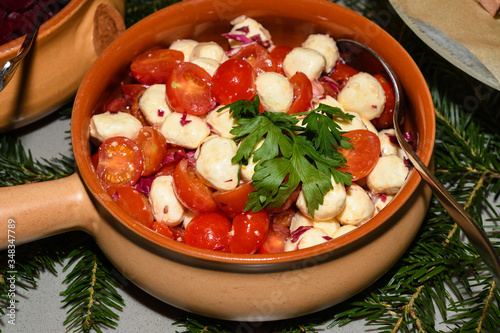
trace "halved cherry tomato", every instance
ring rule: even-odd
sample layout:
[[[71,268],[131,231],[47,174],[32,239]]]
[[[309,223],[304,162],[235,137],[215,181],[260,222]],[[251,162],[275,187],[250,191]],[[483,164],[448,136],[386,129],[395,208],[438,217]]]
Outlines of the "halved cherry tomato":
[[[239,59],[229,59],[221,64],[214,73],[213,77],[211,90],[214,98],[220,105],[226,105],[243,99],[248,100],[252,100],[256,93],[255,84],[255,74],[251,65],[246,61]]]
[[[285,227],[272,223],[271,224],[267,236],[262,245],[256,253],[262,254],[275,253],[281,253],[285,251],[285,246],[290,233],[289,228]]]
[[[313,88],[310,80],[303,72],[298,72],[290,78],[290,83],[292,84],[294,93],[294,100],[288,112],[290,114],[307,111],[311,108],[311,103],[313,96]]]
[[[217,205],[228,217],[232,218],[238,214],[243,212],[247,201],[249,193],[253,191],[253,186],[250,182],[240,185],[233,190],[227,191],[215,191],[212,195]]]
[[[142,176],[148,176],[152,174],[160,168],[167,154],[167,145],[166,141],[164,137],[159,131],[154,128],[149,126],[146,126],[141,128],[137,137],[136,142],[141,150],[143,156],[144,166]]]
[[[379,130],[389,128],[393,126],[393,117],[395,105],[395,94],[393,86],[388,77],[384,74],[377,74],[373,76],[379,81],[379,82],[383,88],[386,96],[386,101],[384,109],[381,115],[377,118],[371,120],[372,124]]]
[[[240,213],[233,218],[233,234],[231,237],[229,245],[232,253],[253,254],[263,245],[268,233],[270,220],[269,213],[265,211],[254,212],[256,213],[248,212]]]
[[[332,79],[338,84],[340,90],[343,88],[349,79],[349,78],[358,73],[359,73],[359,71],[346,64],[342,63],[337,63],[332,71],[329,76]]]
[[[96,172],[103,184],[107,187],[114,185],[133,185],[137,182],[141,175],[143,170],[143,159],[141,151],[138,145],[133,141],[125,137],[114,137],[106,140],[99,146],[98,153],[98,162]]]
[[[217,211],[217,205],[212,197],[211,191],[201,181],[196,175],[194,168],[188,165],[188,160],[183,158],[177,165],[173,173],[174,189],[178,199],[189,209],[198,213],[205,213]]]
[[[276,46],[270,51],[270,55],[275,66],[275,72],[285,75],[284,71],[282,67],[283,66],[283,62],[286,56],[292,49],[291,47],[285,46]]]
[[[370,131],[366,130],[353,130],[342,135],[350,139],[353,149],[341,149],[339,150],[346,159],[347,160],[346,167],[339,168],[339,170],[350,173],[353,177],[353,182],[363,178],[371,172],[379,160],[380,152],[380,141],[377,135]]]
[[[140,223],[149,228],[153,228],[154,219],[152,211],[149,203],[145,196],[130,186],[122,185],[115,185],[108,188],[107,191],[114,201],[130,216]]]
[[[168,238],[173,239],[174,239],[174,236],[172,231],[168,226],[163,223],[156,221],[154,221],[152,228],[154,231]]]
[[[246,61],[250,64],[257,74],[264,72],[269,72],[275,70],[275,65],[269,53],[265,48],[260,45],[256,43],[252,43],[241,46],[237,53],[231,56],[231,59],[241,59]]]
[[[185,230],[184,236],[184,240],[186,244],[200,248],[211,250],[226,252],[230,252],[229,239],[230,241],[231,223],[223,214],[216,212],[211,213],[206,213],[197,215],[190,221]]]
[[[193,63],[186,62],[182,62],[173,69],[166,83],[166,89],[167,101],[172,109],[180,113],[185,113],[193,115],[202,115],[212,110],[216,105],[211,92],[212,78],[209,73],[199,66]]]
[[[130,107],[129,106],[128,102],[123,98],[118,98],[116,99],[115,99],[108,104],[105,110],[113,113],[114,112],[129,112]]]
[[[130,69],[134,78],[141,83],[148,85],[157,84],[165,84],[174,67],[184,60],[184,55],[181,51],[170,49],[156,49],[143,53],[134,59],[131,64]]]
[[[126,84],[121,86],[122,94],[124,99],[128,102],[129,106],[129,113],[135,117],[145,126],[149,125],[146,120],[140,109],[139,104],[139,100],[142,95],[148,86],[140,84]]]

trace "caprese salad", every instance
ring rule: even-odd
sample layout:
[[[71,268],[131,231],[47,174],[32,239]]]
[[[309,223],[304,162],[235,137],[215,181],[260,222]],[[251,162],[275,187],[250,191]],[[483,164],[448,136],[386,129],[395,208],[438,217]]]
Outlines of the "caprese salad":
[[[135,58],[130,65],[130,82],[122,82],[119,96],[114,97],[91,117],[90,132],[95,172],[112,199],[131,216],[146,227],[174,240],[205,249],[236,253],[276,253],[301,249],[329,241],[363,225],[385,207],[404,184],[411,168],[395,138],[392,122],[394,91],[384,74],[373,75],[346,65],[333,37],[323,34],[312,34],[298,47],[275,45],[268,30],[252,18],[242,16],[231,21],[232,29],[225,35],[228,45],[184,39],[175,41],[167,48],[151,49]]]

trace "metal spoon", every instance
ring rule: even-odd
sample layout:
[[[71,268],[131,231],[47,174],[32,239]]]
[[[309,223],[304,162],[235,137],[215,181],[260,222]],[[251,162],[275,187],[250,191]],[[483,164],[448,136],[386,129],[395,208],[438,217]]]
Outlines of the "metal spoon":
[[[34,24],[33,28],[27,33],[25,38],[19,50],[17,55],[12,59],[6,62],[3,67],[0,71],[0,92],[5,88],[10,81],[14,75],[21,62],[29,51],[38,33],[39,25],[39,20],[37,19]]]
[[[344,39],[339,39],[337,44],[341,53],[346,55],[344,58],[347,64],[361,61],[377,71],[385,71],[392,82],[395,92],[395,108],[393,118],[396,137],[400,145],[406,152],[409,159],[422,178],[429,186],[437,198],[463,231],[469,240],[475,247],[487,266],[491,272],[498,288],[500,288],[500,259],[489,239],[484,231],[455,199],[451,195],[424,164],[404,138],[399,125],[403,122],[402,106],[404,99],[402,86],[395,74],[387,63],[375,52],[367,46],[356,41]]]

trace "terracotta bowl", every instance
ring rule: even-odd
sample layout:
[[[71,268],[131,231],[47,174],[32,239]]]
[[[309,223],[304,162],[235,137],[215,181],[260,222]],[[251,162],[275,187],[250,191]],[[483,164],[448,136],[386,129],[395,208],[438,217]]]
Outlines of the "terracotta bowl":
[[[26,125],[50,113],[67,102],[74,96],[83,77],[102,50],[120,34],[126,29],[123,21],[124,7],[124,0],[72,0],[53,17],[41,26],[36,40],[30,52],[18,69],[16,74],[8,85],[0,94],[0,131],[5,131]],[[0,46],[0,66],[16,56],[21,45],[24,40],[24,36]]]
[[[411,58],[395,40],[373,23],[348,9],[323,0],[264,0],[240,1],[236,7],[232,1],[188,0],[159,11],[130,28],[105,50],[86,75],[77,94],[72,121],[72,141],[79,172],[68,178],[52,182],[2,189],[0,196],[6,207],[0,210],[1,221],[11,218],[15,221],[17,242],[23,242],[74,229],[83,229],[91,234],[114,265],[131,281],[150,294],[171,305],[195,313],[228,320],[261,321],[283,319],[318,311],[343,301],[366,288],[390,269],[404,253],[418,232],[427,210],[430,194],[415,171],[411,171],[406,185],[388,206],[366,224],[339,238],[308,249],[273,255],[235,255],[203,250],[167,239],[144,227],[126,215],[103,190],[92,168],[89,141],[89,121],[94,109],[104,94],[114,87],[133,57],[154,46],[166,45],[179,38],[222,41],[220,34],[230,30],[229,21],[242,14],[255,18],[270,30],[276,44],[297,45],[312,33],[327,33],[336,38],[346,37],[356,39],[371,46],[387,60],[399,76],[411,107],[406,124],[417,138],[419,156],[427,165],[431,161],[435,132],[435,121],[431,97],[424,78]],[[8,234],[6,230],[0,230],[1,238]],[[1,244],[6,247],[6,240],[2,239]]]

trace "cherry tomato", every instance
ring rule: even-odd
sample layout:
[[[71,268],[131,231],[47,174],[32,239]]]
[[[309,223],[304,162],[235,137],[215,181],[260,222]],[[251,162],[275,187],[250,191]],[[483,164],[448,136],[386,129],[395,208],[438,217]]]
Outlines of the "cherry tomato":
[[[127,101],[123,98],[117,98],[112,101],[107,105],[106,110],[107,111],[114,113],[115,112],[130,112],[129,109],[129,105]]]
[[[103,183],[106,187],[114,185],[133,185],[137,182],[141,175],[143,170],[143,159],[141,151],[138,145],[133,141],[125,137],[114,137],[106,140],[99,146],[98,153],[98,162],[96,172]]]
[[[159,131],[154,128],[149,126],[146,126],[141,128],[137,137],[136,141],[141,151],[143,156],[144,166],[142,176],[148,176],[152,174],[160,168],[167,154],[167,145],[166,141],[164,137]]]
[[[211,250],[226,252],[230,252],[229,239],[230,241],[231,223],[223,214],[216,212],[206,213],[197,215],[190,221],[185,230],[184,236],[184,240],[186,244],[200,248]]]
[[[290,78],[290,83],[292,84],[294,93],[294,100],[288,112],[290,114],[307,111],[310,109],[313,96],[313,90],[311,82],[305,74],[301,72],[298,72]]]
[[[160,222],[154,221],[152,228],[154,231],[168,238],[173,239],[174,239],[174,236],[172,230],[166,225]]]
[[[125,84],[121,86],[123,98],[128,102],[129,106],[129,113],[135,117],[145,126],[149,125],[146,120],[140,109],[139,104],[139,100],[142,95],[147,88],[147,85],[137,84]]]
[[[222,105],[226,105],[243,99],[248,100],[252,100],[256,93],[255,84],[255,74],[251,65],[246,61],[239,59],[229,59],[221,64],[214,73],[213,78],[213,82],[211,90],[215,100]]]
[[[379,82],[383,88],[386,96],[386,101],[384,109],[381,115],[377,118],[371,120],[372,124],[379,130],[389,128],[393,126],[393,117],[395,105],[395,94],[394,89],[389,79],[386,75],[380,74],[373,75]]]
[[[170,49],[156,49],[143,53],[134,59],[131,64],[130,69],[134,78],[141,83],[148,85],[157,84],[165,84],[174,67],[184,60],[184,55],[181,51]]]
[[[107,191],[114,201],[130,216],[140,223],[149,228],[153,228],[154,220],[153,214],[149,203],[145,196],[130,186],[122,185],[115,185],[108,188]]]
[[[251,43],[241,46],[237,53],[232,56],[231,55],[231,59],[239,59],[247,61],[250,64],[257,74],[264,72],[269,72],[275,70],[275,65],[270,54],[265,48],[260,45],[256,43]]]
[[[249,182],[241,185],[232,190],[228,191],[215,191],[212,195],[217,205],[228,217],[232,218],[238,214],[243,212],[247,201],[249,193],[253,191],[253,186]]]
[[[175,193],[180,202],[189,209],[198,213],[205,213],[217,211],[217,206],[208,187],[202,183],[200,179],[196,175],[194,168],[188,165],[188,160],[183,158],[176,166],[173,175]]]
[[[341,149],[339,150],[346,159],[347,160],[346,167],[339,168],[339,170],[350,173],[353,177],[353,182],[363,178],[371,172],[377,163],[380,155],[380,141],[377,135],[370,131],[366,130],[353,130],[342,135],[348,138],[353,146],[353,149]]]
[[[266,238],[264,242],[257,252],[257,253],[262,254],[277,253],[281,253],[285,251],[285,246],[290,233],[288,228],[272,223],[267,234]]]
[[[358,73],[359,73],[359,71],[346,64],[342,63],[337,63],[333,70],[330,74],[330,78],[334,80],[338,85],[340,90],[344,87],[347,82],[349,78]]]
[[[180,113],[185,113],[193,115],[202,115],[212,110],[216,105],[211,92],[212,78],[209,73],[199,66],[193,63],[186,62],[182,62],[173,69],[171,75],[167,81],[166,88],[167,101],[172,109]]]
[[[233,234],[231,237],[229,245],[232,253],[253,254],[261,247],[265,240],[268,233],[270,220],[269,213],[265,211],[260,211],[255,213],[249,212],[240,213],[233,218]]]
[[[292,49],[291,47],[285,46],[276,46],[270,51],[270,55],[275,66],[275,71],[280,74],[285,75],[284,71],[282,67],[283,66],[283,62],[286,56]]]
[[[271,213],[280,213],[286,210],[287,210],[296,202],[301,190],[301,186],[299,185],[289,196],[281,207],[268,210]]]

